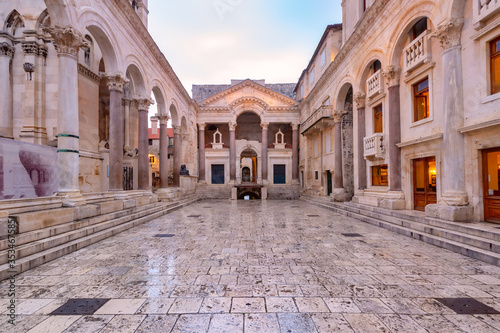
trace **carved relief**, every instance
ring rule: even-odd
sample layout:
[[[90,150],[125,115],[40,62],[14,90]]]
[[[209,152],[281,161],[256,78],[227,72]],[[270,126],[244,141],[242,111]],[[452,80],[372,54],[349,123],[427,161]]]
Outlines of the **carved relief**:
[[[432,34],[431,37],[436,38],[440,41],[442,47],[446,50],[456,47],[461,45],[461,31],[464,24],[464,19],[453,19],[443,24],[439,25],[435,33]]]
[[[107,85],[109,89],[110,90],[117,91],[122,93],[124,88],[124,85],[130,81],[122,74],[120,73],[113,74],[101,73],[101,77],[107,80]]]
[[[399,85],[402,70],[400,66],[396,66],[392,65],[386,68],[382,73],[385,79],[388,86],[394,86]]]
[[[13,57],[15,51],[14,47],[9,44],[5,42],[1,42],[3,43],[0,43],[0,56],[7,56],[11,58]]]
[[[362,108],[365,107],[366,97],[362,92],[358,92],[354,94],[354,101],[355,101],[358,108]]]
[[[333,112],[332,115],[335,124],[336,123],[341,123],[343,118],[343,117],[349,112],[345,110],[337,110]]]
[[[54,44],[58,53],[60,54],[69,55],[77,58],[80,47],[90,47],[89,41],[84,38],[82,34],[71,26],[61,27],[57,26],[51,27],[44,27],[43,31],[50,34],[54,40]]]
[[[138,97],[140,98],[136,98],[133,100],[136,105],[137,105],[138,111],[148,111],[149,107],[149,106],[154,104],[154,102],[151,98],[143,97]]]
[[[163,114],[157,113],[156,116],[158,118],[160,125],[167,125],[168,121],[170,118],[167,114]]]

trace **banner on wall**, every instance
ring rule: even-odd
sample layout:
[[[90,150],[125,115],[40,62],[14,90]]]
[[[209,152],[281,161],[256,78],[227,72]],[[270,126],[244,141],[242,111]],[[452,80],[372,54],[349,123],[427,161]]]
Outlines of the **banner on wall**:
[[[0,200],[11,199],[45,197],[54,195],[57,191],[58,186],[57,171],[57,148],[33,144],[12,140],[0,138]]]

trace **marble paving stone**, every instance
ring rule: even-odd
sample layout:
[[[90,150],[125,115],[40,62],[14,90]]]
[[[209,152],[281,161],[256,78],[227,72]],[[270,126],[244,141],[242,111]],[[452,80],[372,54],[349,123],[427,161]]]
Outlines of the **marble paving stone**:
[[[148,315],[157,314],[167,314],[168,311],[173,303],[174,303],[175,299],[169,298],[154,298],[152,299],[147,299],[136,312],[138,314],[144,314]]]
[[[231,313],[259,313],[266,312],[265,302],[265,298],[233,298],[232,301]]]
[[[324,298],[324,300],[328,307],[332,313],[361,313],[361,311],[351,298]]]
[[[260,333],[264,332],[269,333],[280,333],[280,329],[278,321],[276,314],[245,314],[244,321],[244,333]]]
[[[76,321],[82,316],[51,316],[39,324],[35,326],[26,332],[33,333],[55,333],[62,332],[72,325]]]
[[[296,306],[294,301],[293,298],[285,297],[267,297],[266,299],[266,303],[267,311],[271,313],[283,313],[298,312],[297,306]]]
[[[445,315],[446,318],[452,322],[458,327],[465,332],[475,332],[488,333],[499,332],[499,331],[486,323],[471,315]]]
[[[209,328],[208,333],[236,333],[240,332],[243,333],[244,329],[244,314],[214,314],[211,319]]]
[[[500,317],[497,315],[474,315],[474,317],[478,319],[492,327],[500,331]]]
[[[448,332],[452,333],[459,332],[464,332],[442,315],[414,315],[416,316],[411,316],[415,322],[416,322],[423,328],[432,333],[439,333]]]
[[[375,298],[354,298],[354,302],[359,309],[361,309],[362,313],[388,314],[393,313],[395,312],[389,308],[381,299]]]
[[[198,313],[199,310],[203,300],[202,298],[177,298],[172,305],[168,313],[171,314],[194,313]]]
[[[86,316],[82,317],[72,324],[69,328],[64,331],[66,333],[93,332],[98,332],[108,324],[112,320],[113,316],[111,315],[93,315],[91,316]]]
[[[318,332],[335,332],[350,333],[354,332],[350,326],[348,322],[342,314],[334,313],[330,314],[311,314],[312,319],[316,326]]]
[[[298,297],[303,296],[302,290],[301,289],[299,285],[279,285],[277,287],[278,289],[278,293],[280,297]]]
[[[32,328],[36,326],[48,318],[47,316],[35,315],[22,315],[16,316],[15,326],[6,326],[12,324],[8,324],[9,317],[2,315],[0,318],[1,325],[9,328],[9,332],[16,332],[23,333],[27,332]]]
[[[278,314],[278,318],[280,327],[282,333],[294,333],[307,332],[309,333],[318,332],[315,325],[314,321],[312,319],[310,314],[300,313],[296,314],[290,313],[284,314]]]
[[[256,297],[276,296],[278,296],[278,292],[277,287],[276,285],[256,285],[254,286],[253,287],[253,296]]]
[[[345,319],[346,318],[350,325],[356,333],[373,333],[378,332],[383,333],[387,333],[391,332],[388,327],[384,325],[384,324],[376,315],[372,314],[344,314]]]
[[[175,325],[178,319],[179,315],[151,315],[146,318],[138,328],[135,333],[163,332],[170,332]]]
[[[393,332],[403,332],[422,333],[426,333],[426,330],[419,325],[408,315],[386,314],[379,314],[378,316],[381,321]]]
[[[17,304],[16,310],[16,314],[21,315],[27,315],[32,314],[36,312],[54,301],[54,299],[27,299],[29,300],[24,300]],[[2,313],[4,314],[8,314],[10,310],[7,310]],[[2,306],[2,309],[6,309],[7,307]]]
[[[253,295],[253,286],[247,285],[228,285],[226,289],[226,296],[229,297],[252,297]]]
[[[210,323],[211,315],[207,314],[184,314],[179,317],[171,333],[203,332],[207,332]]]
[[[414,303],[413,303],[411,299],[399,298],[382,298],[381,300],[390,308],[397,314],[407,314],[412,315],[423,314],[427,313],[421,309]]]
[[[329,309],[321,297],[296,297],[294,299],[300,312],[305,313],[330,313]]]
[[[200,308],[199,313],[213,313],[211,314],[220,313],[229,313],[231,308],[231,303],[232,299],[228,297],[219,297],[215,298],[204,298]]]
[[[139,315],[117,315],[98,333],[134,333],[138,328],[147,316]]]
[[[111,299],[105,304],[101,307],[94,313],[97,315],[131,315],[136,313],[137,311],[145,301],[145,299]]]

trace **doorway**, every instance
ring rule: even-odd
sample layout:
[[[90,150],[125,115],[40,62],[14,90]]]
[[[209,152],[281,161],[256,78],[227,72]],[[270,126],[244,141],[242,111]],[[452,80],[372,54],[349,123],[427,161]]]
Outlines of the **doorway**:
[[[327,171],[327,196],[330,196],[332,194],[333,190],[332,177],[332,173],[329,171]]]
[[[417,159],[413,161],[413,178],[414,200],[414,210],[425,211],[425,207],[430,204],[437,204],[437,174],[436,161],[435,157],[429,157],[427,158]]]
[[[223,164],[217,165],[218,164],[213,164],[211,165],[212,177],[212,184],[225,184],[225,169]]]
[[[485,221],[489,222],[500,223],[500,148],[494,148],[494,149],[483,150],[483,157],[484,199],[484,209]]]

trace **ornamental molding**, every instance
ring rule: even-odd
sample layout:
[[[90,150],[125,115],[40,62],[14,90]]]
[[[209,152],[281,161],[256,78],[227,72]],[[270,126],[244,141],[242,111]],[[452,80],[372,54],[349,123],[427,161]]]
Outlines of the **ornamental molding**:
[[[366,96],[365,94],[361,92],[358,92],[354,94],[354,101],[359,109],[365,107],[366,100]]]
[[[101,77],[101,76],[95,73],[86,67],[81,64],[78,64],[78,73],[84,76],[98,84],[99,84],[102,78]]]
[[[438,26],[435,32],[430,36],[433,38],[437,38],[441,45],[444,50],[448,50],[452,48],[457,47],[461,45],[461,34],[462,28],[464,24],[464,19],[452,19]]]
[[[86,40],[80,32],[71,26],[61,27],[57,25],[53,27],[44,27],[43,31],[50,34],[54,41],[55,48],[59,55],[69,55],[75,58],[77,58],[80,47],[90,47],[90,44],[88,40]]]
[[[272,90],[249,79],[246,80],[216,94],[210,97],[199,103],[201,107],[207,106],[216,102],[221,99],[242,89],[246,87],[250,87],[261,92],[278,100],[289,106],[298,106],[298,102],[284,95],[278,93]]]
[[[154,105],[154,100],[150,98],[141,96],[139,97],[133,98],[132,101],[136,106],[139,112],[140,111],[148,111],[149,107],[152,105]]]
[[[2,42],[1,44],[0,42],[0,56],[6,56],[12,58],[14,55],[15,51],[14,47],[6,42]]]
[[[343,110],[336,110],[332,113],[332,117],[334,121],[334,123],[341,123],[343,118],[348,112],[349,111]]]
[[[383,75],[386,81],[386,84],[390,87],[399,85],[402,71],[402,67],[398,66],[391,65],[382,71],[382,75]]]
[[[110,74],[106,73],[101,73],[102,78],[107,80],[107,85],[110,91],[116,91],[122,93],[124,89],[124,85],[130,81],[121,73]]]
[[[265,110],[269,109],[269,105],[262,100],[258,98],[250,96],[248,96],[237,99],[229,104],[229,108],[232,109],[240,105],[250,103],[259,105],[259,106]]]

